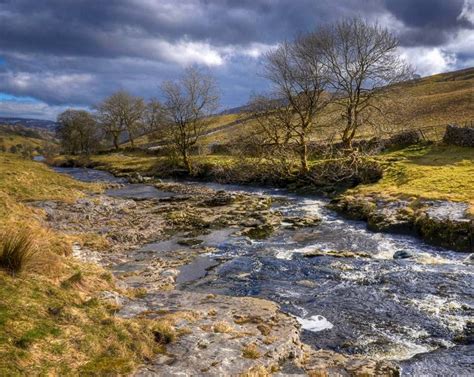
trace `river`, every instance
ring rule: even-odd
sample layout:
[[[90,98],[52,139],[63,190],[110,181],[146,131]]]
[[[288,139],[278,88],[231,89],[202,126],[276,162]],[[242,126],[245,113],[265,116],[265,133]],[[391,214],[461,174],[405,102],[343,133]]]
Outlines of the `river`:
[[[279,303],[282,310],[297,317],[303,328],[303,341],[316,347],[329,349],[348,354],[361,354],[376,358],[394,360],[401,366],[402,376],[474,376],[473,314],[474,310],[474,267],[463,262],[468,255],[427,245],[415,237],[367,231],[365,223],[346,219],[325,207],[327,199],[294,195],[283,190],[203,183],[182,182],[186,184],[201,185],[218,190],[237,191],[273,197],[273,209],[287,216],[317,215],[323,220],[319,225],[295,230],[286,224],[270,237],[259,241],[233,235],[234,229],[218,230],[203,238],[206,246],[212,246],[214,251],[183,267],[178,278],[178,289],[228,295],[265,298]],[[85,181],[100,181],[125,182],[105,172],[80,168],[59,168],[55,170]],[[108,192],[113,195],[142,199],[155,194],[150,186],[127,184],[123,189]],[[145,245],[143,250],[159,253],[171,245],[166,241]],[[412,257],[404,259],[394,259],[393,254],[401,250]],[[308,257],[307,252],[318,251],[318,256]]]

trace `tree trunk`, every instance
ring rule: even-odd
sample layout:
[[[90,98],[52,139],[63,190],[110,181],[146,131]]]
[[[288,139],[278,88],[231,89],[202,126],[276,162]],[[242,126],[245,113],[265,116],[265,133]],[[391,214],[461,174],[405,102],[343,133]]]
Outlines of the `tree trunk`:
[[[113,140],[114,146],[116,150],[119,150],[118,135],[114,134],[113,136]]]
[[[131,135],[130,133],[129,135],[130,143],[132,148],[136,147],[135,146],[134,141],[134,139]]]
[[[301,140],[300,159],[301,169],[302,173],[306,173],[310,170],[308,169],[307,152],[307,143],[304,137],[302,135]]]
[[[353,126],[353,121],[354,123],[352,108],[350,105],[347,109],[347,121],[346,126],[343,133],[342,140],[343,146],[346,148],[351,148],[351,139],[350,134],[352,130]]]
[[[188,173],[191,173],[191,168],[192,170],[191,164],[189,158],[187,149],[184,149],[182,152],[183,162]]]

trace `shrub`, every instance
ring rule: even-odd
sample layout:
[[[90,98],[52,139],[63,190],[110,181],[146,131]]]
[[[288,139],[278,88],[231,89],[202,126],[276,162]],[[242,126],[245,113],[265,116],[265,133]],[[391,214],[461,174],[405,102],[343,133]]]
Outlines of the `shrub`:
[[[365,184],[374,183],[381,179],[383,175],[383,168],[378,162],[368,159],[354,151],[350,155],[320,162],[313,167],[308,176],[312,183],[321,187],[327,186],[354,187],[359,184]]]
[[[4,232],[0,237],[0,267],[13,275],[17,274],[23,271],[34,255],[35,254],[33,238],[29,232],[29,230],[25,228],[21,228],[12,232]]]

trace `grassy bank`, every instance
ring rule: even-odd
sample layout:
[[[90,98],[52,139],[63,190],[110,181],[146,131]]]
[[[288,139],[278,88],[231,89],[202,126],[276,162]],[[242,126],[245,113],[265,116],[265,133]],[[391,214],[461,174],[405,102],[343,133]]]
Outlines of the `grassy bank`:
[[[358,186],[351,193],[375,194],[395,197],[414,198],[433,200],[446,200],[470,202],[474,205],[474,149],[453,146],[439,145],[431,145],[427,146],[414,146],[398,151],[386,153],[376,157],[383,163],[385,172],[383,177],[378,183]]]
[[[27,204],[36,201],[50,200],[70,202],[84,195],[86,191],[99,191],[101,186],[82,183],[56,173],[44,165],[9,154],[0,154],[0,257],[5,254],[9,240],[15,234],[28,235],[24,238],[32,242],[24,247],[30,250],[32,257],[25,259],[22,273],[13,273],[4,258],[0,258],[0,375],[114,375],[128,373],[162,348],[155,341],[153,330],[156,323],[143,320],[123,320],[115,317],[116,304],[98,298],[101,291],[116,291],[111,274],[98,267],[79,263],[71,257],[71,239],[44,226],[42,220],[45,215],[42,210],[36,209]],[[133,295],[133,292],[119,291],[122,295]]]
[[[39,213],[26,205],[28,202],[46,200],[56,200],[69,202],[73,201],[83,195],[83,190],[91,190],[96,191],[101,188],[97,185],[87,185],[62,175],[56,174],[50,169],[44,165],[22,158],[17,155],[0,153],[0,224],[5,224],[12,221],[30,221],[32,216],[35,218]]]

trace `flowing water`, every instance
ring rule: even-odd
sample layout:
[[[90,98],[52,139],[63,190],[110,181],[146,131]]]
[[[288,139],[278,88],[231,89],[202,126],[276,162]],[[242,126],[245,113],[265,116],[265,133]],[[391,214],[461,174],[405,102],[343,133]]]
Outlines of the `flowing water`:
[[[321,198],[296,196],[281,190],[256,188],[208,183],[190,183],[221,190],[243,192],[274,197],[274,208],[286,216],[318,215],[322,220],[320,225],[296,230],[284,226],[276,233],[265,240],[253,241],[245,237],[235,236],[232,229],[220,230],[204,237],[204,245],[213,247],[215,251],[182,268],[178,281],[178,289],[222,294],[265,298],[280,303],[282,310],[295,316],[303,327],[303,341],[315,346],[349,354],[360,354],[400,362],[403,376],[474,376],[473,314],[474,310],[474,266],[462,263],[468,255],[430,246],[411,236],[369,232],[363,222],[347,220],[325,207],[327,201]],[[57,169],[79,179],[115,181],[108,173],[78,169]],[[143,198],[144,185],[128,185],[120,192],[120,196]],[[348,252],[358,253],[363,257],[338,257],[338,255],[309,257],[304,254],[311,251],[343,253]],[[165,241],[145,246],[147,252],[162,252],[171,245]],[[394,259],[393,254],[400,249],[414,255],[408,259]]]

